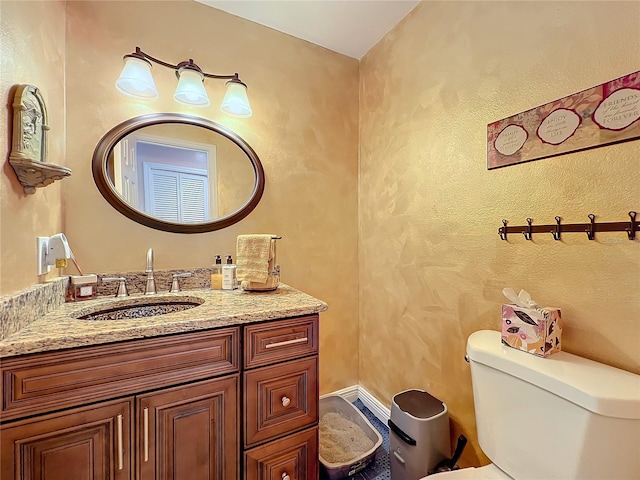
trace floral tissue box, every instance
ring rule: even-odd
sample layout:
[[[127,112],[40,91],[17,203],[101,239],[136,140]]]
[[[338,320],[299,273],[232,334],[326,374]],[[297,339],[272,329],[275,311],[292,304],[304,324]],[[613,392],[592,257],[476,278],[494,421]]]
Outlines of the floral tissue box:
[[[560,308],[540,307],[528,298],[527,306],[522,306],[523,302],[519,301],[515,304],[502,304],[502,343],[514,348],[542,357],[546,357],[561,350],[561,343],[562,325],[561,312]],[[528,296],[527,292],[521,291],[520,295]]]

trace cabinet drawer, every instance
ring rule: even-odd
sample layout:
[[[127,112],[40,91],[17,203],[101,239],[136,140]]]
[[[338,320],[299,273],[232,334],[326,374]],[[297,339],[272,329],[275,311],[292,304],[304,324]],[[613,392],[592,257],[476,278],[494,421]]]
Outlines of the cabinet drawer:
[[[318,315],[311,315],[293,319],[249,325],[244,329],[244,343],[245,347],[244,366],[247,369],[318,353]]]
[[[319,473],[318,450],[318,428],[313,428],[250,450],[245,453],[244,470],[244,480],[281,480],[287,477],[291,480],[317,480]]]
[[[2,375],[2,421],[78,405],[105,398],[111,398],[170,385],[184,383],[238,371],[239,328],[235,327],[89,347],[57,351],[4,360],[0,368]]]
[[[318,423],[318,362],[316,356],[297,360],[258,369],[245,373],[244,383],[245,391],[245,418],[244,441],[248,447]]]

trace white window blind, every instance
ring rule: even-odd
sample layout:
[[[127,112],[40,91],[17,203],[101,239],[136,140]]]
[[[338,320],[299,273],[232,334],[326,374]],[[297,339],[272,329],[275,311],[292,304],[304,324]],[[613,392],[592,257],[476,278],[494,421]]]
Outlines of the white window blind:
[[[207,194],[208,190],[206,177],[187,174],[180,174],[180,183],[179,181],[180,190],[181,222],[194,223],[205,222],[208,218],[208,213],[207,208],[209,203]]]
[[[176,222],[195,223],[207,221],[209,213],[208,183],[207,176],[202,174],[182,172],[175,168],[169,170],[160,165],[147,164],[145,166],[145,185],[147,209],[153,216],[169,221]]]

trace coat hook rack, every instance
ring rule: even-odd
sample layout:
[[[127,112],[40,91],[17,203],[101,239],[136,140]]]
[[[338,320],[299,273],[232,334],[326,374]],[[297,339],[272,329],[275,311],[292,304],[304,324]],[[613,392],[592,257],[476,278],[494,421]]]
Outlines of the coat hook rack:
[[[556,224],[546,225],[533,225],[533,220],[530,216],[526,218],[527,225],[513,226],[508,226],[508,220],[503,218],[502,222],[503,226],[498,229],[498,233],[501,239],[506,241],[509,233],[519,233],[523,234],[526,240],[532,240],[533,233],[551,233],[555,240],[561,240],[561,233],[576,232],[586,233],[589,240],[594,240],[596,233],[604,232],[625,231],[629,240],[635,240],[636,236],[636,232],[640,231],[640,223],[637,219],[637,212],[631,211],[627,213],[631,220],[622,222],[596,222],[596,215],[588,213],[589,223],[565,224],[561,224],[561,216],[555,216]]]

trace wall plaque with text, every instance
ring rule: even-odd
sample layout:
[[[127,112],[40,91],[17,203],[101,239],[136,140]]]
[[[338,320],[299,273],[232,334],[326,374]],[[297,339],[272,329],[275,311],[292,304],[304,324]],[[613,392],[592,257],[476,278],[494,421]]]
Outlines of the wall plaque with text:
[[[595,87],[590,88],[507,118],[489,124],[487,130],[487,168],[491,169],[601,146],[640,138],[640,72],[635,72]]]

